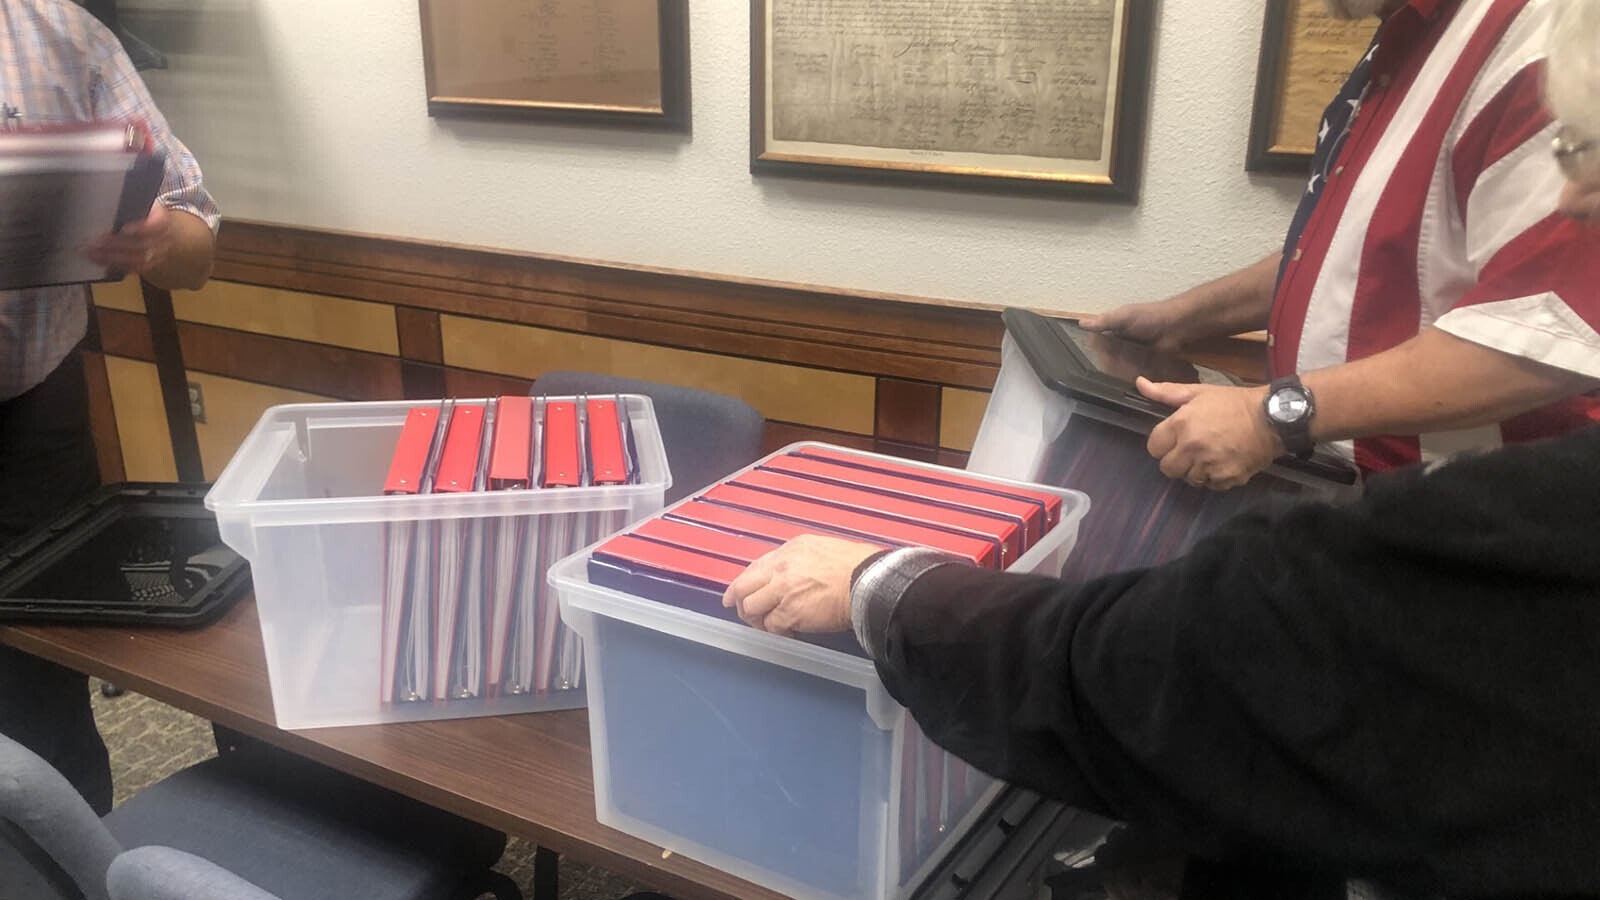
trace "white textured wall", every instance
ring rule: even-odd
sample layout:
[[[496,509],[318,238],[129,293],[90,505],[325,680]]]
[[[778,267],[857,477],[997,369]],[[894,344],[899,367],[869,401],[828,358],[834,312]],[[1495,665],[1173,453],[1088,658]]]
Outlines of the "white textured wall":
[[[693,136],[648,134],[589,127],[434,120],[426,116],[417,0],[122,0],[126,22],[170,55],[172,68],[147,74],[152,89],[174,126],[197,154],[226,216],[770,279],[973,301],[1091,311],[1129,300],[1157,298],[1260,257],[1279,243],[1300,186],[1298,180],[1248,175],[1242,170],[1264,1],[1166,0],[1161,5],[1143,192],[1138,207],[753,177],[748,172],[748,4],[740,0],[694,0],[691,13]]]

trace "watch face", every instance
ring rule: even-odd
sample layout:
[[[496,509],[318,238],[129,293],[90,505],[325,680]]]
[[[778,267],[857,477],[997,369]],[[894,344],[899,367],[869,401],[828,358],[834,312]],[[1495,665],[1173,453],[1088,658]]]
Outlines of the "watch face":
[[[1309,398],[1302,392],[1289,387],[1277,391],[1269,396],[1267,404],[1268,415],[1276,421],[1283,423],[1292,423],[1300,421],[1310,414],[1311,406]]]

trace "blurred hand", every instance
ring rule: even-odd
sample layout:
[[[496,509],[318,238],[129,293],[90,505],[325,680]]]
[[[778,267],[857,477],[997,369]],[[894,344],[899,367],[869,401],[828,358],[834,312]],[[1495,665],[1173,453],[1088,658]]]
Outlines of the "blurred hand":
[[[1141,378],[1136,382],[1141,394],[1150,399],[1178,409],[1151,432],[1146,447],[1166,476],[1219,491],[1241,486],[1285,452],[1280,438],[1267,422],[1261,405],[1267,393],[1267,387],[1225,387],[1216,385],[1160,383]]]
[[[741,619],[756,628],[779,634],[840,632],[851,629],[850,589],[852,573],[865,559],[882,548],[873,545],[819,535],[802,535],[756,560],[731,583],[723,598],[723,606],[737,609]]]
[[[1177,298],[1166,301],[1126,305],[1096,316],[1080,319],[1079,324],[1087,330],[1103,333],[1150,345],[1168,353],[1180,350],[1184,343],[1180,330],[1181,318]]]
[[[90,242],[84,248],[86,255],[97,264],[128,274],[143,274],[162,265],[167,260],[171,247],[172,233],[171,214],[160,202],[153,205],[147,218],[141,221],[129,223],[116,233],[105,235]]]

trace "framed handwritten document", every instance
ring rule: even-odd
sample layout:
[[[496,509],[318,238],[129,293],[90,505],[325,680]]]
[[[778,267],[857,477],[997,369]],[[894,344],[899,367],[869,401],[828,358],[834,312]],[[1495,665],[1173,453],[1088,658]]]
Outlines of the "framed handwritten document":
[[[1136,200],[1143,141],[1155,0],[961,0],[752,0],[752,172],[1033,193],[1047,192],[1130,201]]]
[[[1326,12],[1325,0],[1268,0],[1258,71],[1255,101],[1246,168],[1251,171],[1306,172],[1314,150],[1322,114],[1366,51],[1378,26],[1376,17],[1353,21],[1337,19]]]
[[[515,116],[687,129],[689,108],[687,0],[420,0],[425,75],[430,115]]]

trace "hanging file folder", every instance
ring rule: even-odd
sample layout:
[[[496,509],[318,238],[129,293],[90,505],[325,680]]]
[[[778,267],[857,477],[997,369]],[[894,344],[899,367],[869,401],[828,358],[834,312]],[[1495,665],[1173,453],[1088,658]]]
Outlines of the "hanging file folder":
[[[467,573],[476,562],[471,557],[471,521],[463,519],[448,519],[432,523],[437,531],[438,588],[435,609],[433,658],[435,662],[431,697],[439,700],[450,696],[449,685],[453,667],[453,649],[463,602],[462,587]],[[459,493],[471,491],[474,487],[485,412],[484,406],[458,405],[453,413],[434,485],[436,493]]]
[[[546,402],[545,409],[541,486],[546,489],[578,488],[584,486],[583,432],[579,426],[579,406],[576,401],[553,401]],[[535,590],[537,614],[533,690],[541,693],[563,689],[558,657],[564,636],[557,603],[552,591],[541,579]],[[548,516],[540,533],[536,558],[538,570],[543,571],[576,548],[575,544],[583,514],[568,512]]]
[[[616,485],[630,483],[632,470],[627,457],[622,424],[618,416],[618,406],[614,400],[588,399],[585,404],[590,483],[597,485]]]
[[[489,471],[489,488],[493,490],[527,489],[532,483],[532,450],[534,438],[533,403],[530,397],[506,396],[497,401]]]
[[[488,644],[485,663],[485,691],[488,696],[499,696],[509,674],[509,657],[520,597],[519,579],[532,562],[523,551],[531,525],[528,516],[494,519],[488,527],[492,537],[487,540],[489,580]],[[508,396],[500,398],[497,404],[489,463],[488,488],[497,491],[529,489],[533,483],[533,448],[535,444],[535,426],[532,398]]]
[[[454,632],[447,661],[440,664],[445,671],[445,692],[435,694],[442,699],[467,699],[484,696],[486,688],[485,659],[486,652],[490,573],[488,521],[475,517],[459,521],[465,537],[462,568],[459,580],[458,603]],[[482,410],[482,424],[477,444],[472,486],[474,493],[486,490],[498,402],[491,399]]]
[[[444,517],[387,523],[385,552],[390,570],[384,590],[383,702],[447,701],[574,690],[584,683],[582,641],[560,619],[558,605],[542,576],[550,564],[602,536],[623,529],[629,520],[629,507],[594,503],[595,494],[586,492],[577,508],[556,505],[538,516]],[[479,403],[445,403],[409,410],[385,479],[386,493],[461,496],[486,492],[528,491],[555,494],[589,488],[619,488],[639,483],[640,462],[628,404],[622,396],[551,399],[503,397]]]
[[[386,645],[385,652],[393,655],[393,678],[383,681],[383,693],[388,702],[414,702],[428,699],[432,691],[433,638],[439,586],[438,548],[438,522],[421,520],[390,530],[389,557],[403,556],[406,575],[394,609],[396,639],[392,651]],[[445,400],[437,408],[434,427],[418,488],[400,493],[432,494],[454,411],[454,402]],[[407,452],[414,452],[414,445],[407,445]]]

